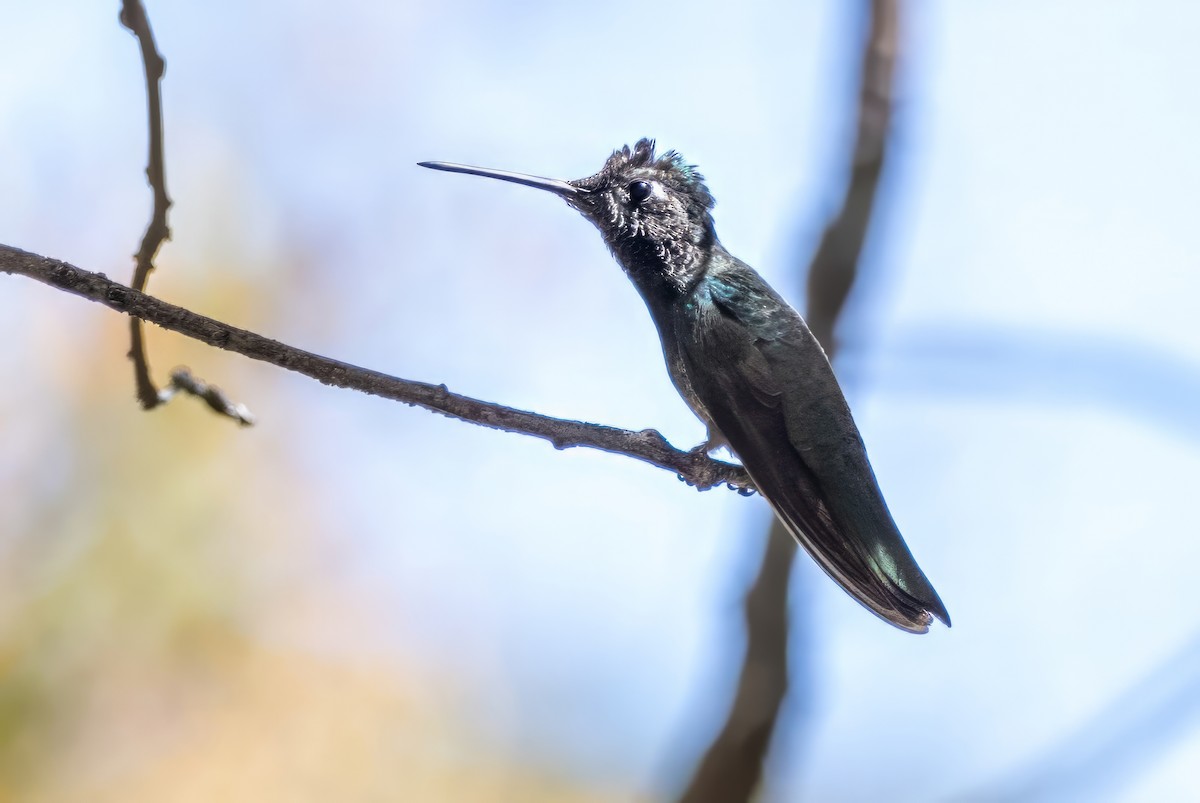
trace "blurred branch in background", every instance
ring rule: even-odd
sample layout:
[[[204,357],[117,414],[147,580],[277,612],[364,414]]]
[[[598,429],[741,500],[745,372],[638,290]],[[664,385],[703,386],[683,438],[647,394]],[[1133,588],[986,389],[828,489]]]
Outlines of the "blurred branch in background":
[[[148,17],[140,0],[123,0],[119,18],[122,25],[130,30],[139,42],[145,72],[148,115],[148,159],[146,173],[153,196],[153,206],[151,218],[135,257],[136,265],[131,287],[143,293],[150,273],[154,268],[154,259],[163,242],[170,238],[167,215],[172,202],[166,190],[161,85],[166,64],[157,49]],[[171,385],[159,391],[151,378],[140,318],[130,317],[131,345],[129,356],[134,364],[137,395],[143,409],[150,410],[168,401],[179,391],[202,397],[214,411],[234,419],[243,426],[253,424],[253,417],[243,405],[233,403],[217,388],[192,377],[186,368],[177,369],[172,375]]]
[[[848,187],[840,210],[827,226],[807,274],[807,323],[833,362],[837,351],[834,329],[858,273],[859,261],[873,215],[880,176],[884,168],[893,102],[893,83],[898,50],[899,0],[870,0],[870,29],[864,44],[856,138],[853,150]]]
[[[892,387],[920,388],[922,393],[935,392],[941,395],[967,395],[979,398],[1026,400],[1044,404],[1052,402],[1070,406],[1104,407],[1180,438],[1200,444],[1200,417],[1195,400],[1200,398],[1200,362],[1175,349],[1165,349],[1151,342],[1138,342],[1103,331],[1085,333],[1050,327],[1013,327],[932,320],[920,328],[907,328],[888,340],[871,369],[888,374],[880,380]],[[860,348],[847,349],[843,370],[848,376],[863,368]]]
[[[684,803],[721,803],[750,800],[761,781],[764,763],[788,684],[789,588],[796,548],[793,538],[775,518],[767,534],[760,570],[745,597],[744,610],[747,628],[747,645],[736,692],[725,724],[702,758],[680,800]],[[899,44],[899,0],[871,0],[863,6],[869,17],[869,29],[864,40],[856,135],[846,192],[841,208],[830,221],[808,269],[807,321],[832,362],[837,348],[833,332],[858,273],[858,264],[874,211],[879,179],[884,168],[893,102],[893,80]]]
[[[1022,801],[1092,800],[1115,796],[1125,783],[1135,778],[1147,763],[1162,756],[1168,746],[1178,742],[1180,735],[1200,719],[1200,634],[1196,635],[1180,650],[1147,673],[1054,746],[1038,750],[1028,766],[991,786],[953,799],[1002,803]]]
[[[775,518],[765,538],[763,555],[757,575],[745,596],[743,612],[746,629],[746,648],[734,700],[721,730],[694,771],[686,790],[680,798],[683,803],[712,803],[750,800],[761,779],[762,769],[782,702],[788,690],[789,671],[788,652],[789,618],[788,614],[789,582],[796,546],[792,537]]]
[[[671,471],[701,491],[723,484],[747,494],[752,485],[741,466],[712,459],[701,450],[685,451],[672,447],[658,431],[649,429],[638,432],[542,415],[485,402],[451,392],[444,386],[401,379],[308,352],[175,306],[70,264],[0,245],[0,272],[23,275],[202,342],[311,377],[327,385],[351,389],[409,404],[493,429],[543,438],[559,449],[587,447],[631,457]],[[176,375],[201,388],[207,388],[179,371]]]

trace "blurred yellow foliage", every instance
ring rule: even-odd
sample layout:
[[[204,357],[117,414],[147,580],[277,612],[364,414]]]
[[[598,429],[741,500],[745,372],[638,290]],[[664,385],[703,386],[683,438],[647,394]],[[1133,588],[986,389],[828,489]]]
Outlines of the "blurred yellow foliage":
[[[372,662],[261,641],[265,631],[303,642],[305,633],[335,625],[370,639],[396,611],[363,612],[326,582],[333,521],[288,451],[288,424],[241,430],[187,398],[146,415],[137,409],[128,361],[126,319],[70,300],[77,317],[68,322],[39,315],[39,392],[49,394],[36,416],[0,419],[0,437],[15,439],[21,427],[36,427],[27,461],[0,473],[0,494],[22,501],[22,525],[0,543],[0,801],[57,801],[610,800],[517,765],[472,741],[469,726],[437,701],[453,698],[453,678],[438,677],[437,688],[398,658]],[[271,384],[279,372],[151,330],[151,364],[159,381],[176,362],[186,362],[258,407],[284,409]],[[269,289],[208,275],[198,308],[236,319],[247,316],[245,298],[270,298]]]

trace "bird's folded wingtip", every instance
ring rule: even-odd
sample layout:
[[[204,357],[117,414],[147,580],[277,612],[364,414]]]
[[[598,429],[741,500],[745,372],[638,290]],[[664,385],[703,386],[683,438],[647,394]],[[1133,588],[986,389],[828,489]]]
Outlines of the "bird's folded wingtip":
[[[852,594],[858,601],[878,616],[893,625],[909,633],[918,634],[928,633],[935,619],[950,628],[951,620],[946,608],[936,596],[930,601],[918,601],[905,594],[892,597],[892,605],[887,608],[881,608],[871,603],[869,597]]]
[[[951,628],[951,618],[944,604],[934,591],[932,601],[926,604],[926,610],[934,617],[944,624],[947,628]]]

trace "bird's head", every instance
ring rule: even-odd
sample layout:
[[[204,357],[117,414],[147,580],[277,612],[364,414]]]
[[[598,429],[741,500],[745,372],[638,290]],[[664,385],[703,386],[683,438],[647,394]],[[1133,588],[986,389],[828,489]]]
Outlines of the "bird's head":
[[[698,171],[672,150],[656,157],[653,140],[641,139],[632,147],[626,146],[613,152],[596,175],[569,181],[441,162],[423,162],[421,166],[500,179],[554,192],[596,225],[615,256],[643,291],[683,292],[701,272],[709,250],[716,241],[711,212],[714,201]]]

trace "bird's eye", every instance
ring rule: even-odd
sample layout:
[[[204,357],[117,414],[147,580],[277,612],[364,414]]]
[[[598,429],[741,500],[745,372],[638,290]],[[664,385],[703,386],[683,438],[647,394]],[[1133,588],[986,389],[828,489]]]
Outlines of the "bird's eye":
[[[652,192],[652,187],[650,183],[646,181],[638,180],[629,184],[627,189],[629,193],[631,201],[634,205],[640,204],[648,198]]]

